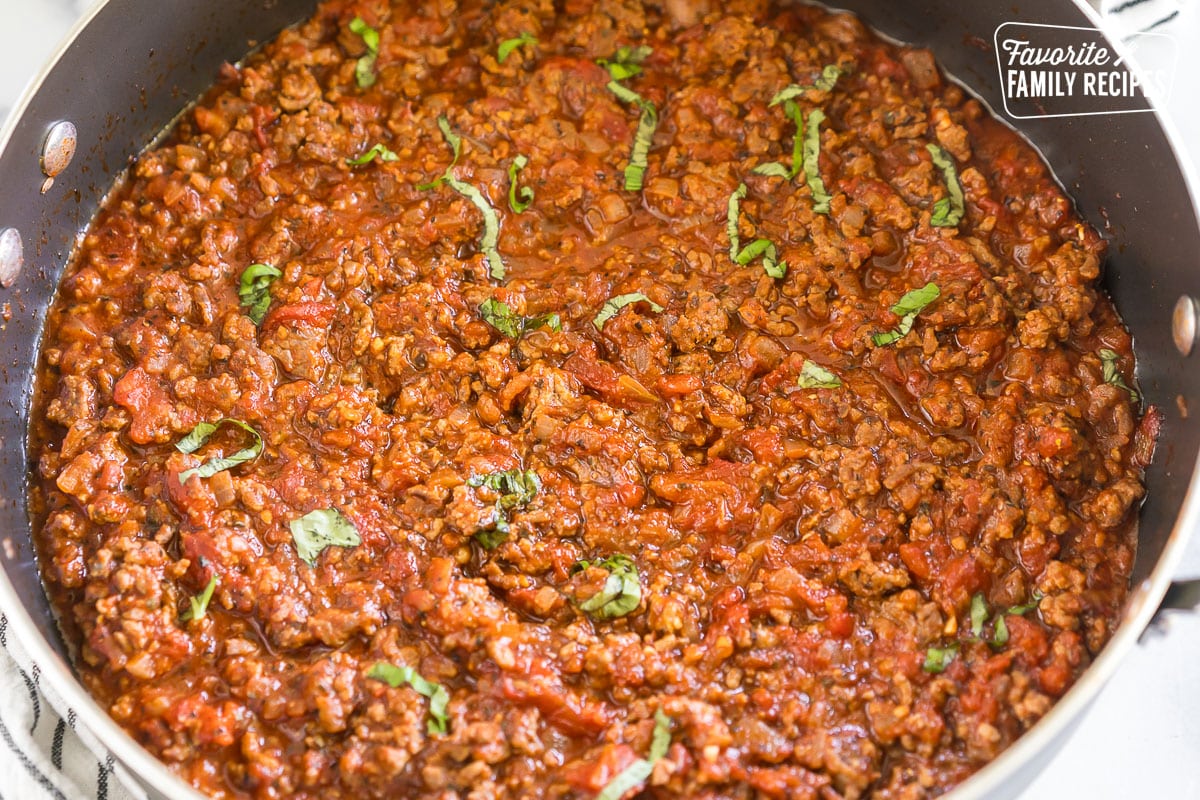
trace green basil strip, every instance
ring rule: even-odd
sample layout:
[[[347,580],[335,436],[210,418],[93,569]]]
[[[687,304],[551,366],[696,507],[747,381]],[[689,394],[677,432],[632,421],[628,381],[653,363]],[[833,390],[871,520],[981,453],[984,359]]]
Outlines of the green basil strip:
[[[786,264],[780,265],[778,261],[777,247],[767,239],[758,239],[752,242],[739,252],[736,261],[743,266],[747,265],[756,258],[762,255],[764,271],[772,278],[782,278],[786,273]]]
[[[832,91],[839,77],[844,73],[838,66],[830,64],[824,67],[820,76],[811,84],[802,85],[792,84],[774,95],[769,105],[772,107],[781,103],[793,100],[811,89],[815,89],[826,92]]]
[[[892,313],[902,316],[896,329],[883,333],[872,334],[873,343],[877,346],[884,346],[892,344],[907,335],[911,330],[917,315],[940,296],[940,291],[936,283],[930,282],[921,288],[912,290],[903,295],[898,302],[891,307]]]
[[[211,600],[218,582],[218,576],[214,574],[201,594],[189,598],[190,608],[184,612],[181,617],[181,621],[198,620],[204,618],[206,614],[207,608]]]
[[[1139,399],[1139,393],[1129,386],[1125,381],[1118,367],[1119,356],[1114,350],[1103,348],[1097,352],[1102,363],[1102,374],[1104,382],[1126,390],[1135,404]]]
[[[579,571],[595,565],[608,571],[609,575],[603,588],[587,600],[579,604],[580,610],[602,619],[614,619],[627,615],[636,609],[640,603],[642,592],[639,573],[636,564],[626,554],[616,554],[596,563],[582,561],[575,565]]]
[[[314,567],[321,552],[329,546],[352,547],[361,545],[361,539],[353,523],[341,514],[336,508],[314,510],[288,524],[299,556],[309,567]]]
[[[382,681],[394,689],[407,685],[419,694],[429,700],[429,719],[427,723],[428,734],[447,734],[449,717],[448,712],[449,695],[446,689],[440,684],[426,680],[413,668],[406,666],[398,667],[388,662],[377,662],[367,674],[368,678]]]
[[[504,302],[490,298],[479,306],[480,313],[486,322],[508,337],[518,339],[526,332],[542,327],[546,327],[557,332],[562,332],[561,319],[557,313],[551,313],[530,317],[523,316],[516,313]]]
[[[997,615],[994,621],[994,630],[992,639],[990,643],[994,648],[1001,648],[1009,641],[1009,633],[1004,615]]]
[[[807,359],[803,365],[797,380],[797,385],[804,389],[827,388],[837,388],[842,385],[842,381],[836,375],[815,362]]]
[[[506,268],[498,249],[499,223],[498,215],[479,189],[447,174],[445,182],[449,187],[472,202],[484,217],[484,232],[479,242],[479,246],[489,264],[490,276],[496,280],[504,280],[506,273]]]
[[[281,271],[274,267],[266,264],[257,263],[249,266],[243,271],[240,277],[238,293],[240,304],[248,308],[247,315],[256,325],[260,324],[268,311],[270,304],[269,286],[278,278],[282,276]]]
[[[486,487],[497,493],[499,497],[495,504],[496,519],[486,527],[474,533],[476,539],[486,550],[494,549],[506,540],[510,529],[509,514],[514,510],[527,506],[541,489],[541,482],[534,470],[512,469],[479,476],[474,476],[467,481],[467,486],[473,488]]]
[[[442,176],[429,183],[418,185],[417,190],[426,190],[445,184],[475,205],[483,216],[484,230],[479,246],[488,263],[491,277],[497,280],[503,280],[506,274],[505,264],[498,250],[499,220],[496,211],[477,187],[453,177],[452,171],[458,162],[461,152],[461,137],[454,132],[445,116],[439,116],[438,125],[446,142],[452,148],[453,160]]]
[[[985,598],[982,594],[976,594],[972,597],[970,609],[971,633],[975,639],[981,639],[983,627],[988,614],[988,610]]]
[[[790,100],[785,103],[785,113],[795,127],[795,133],[793,139],[792,165],[788,173],[788,180],[794,179],[803,169],[805,161],[805,145],[806,141],[803,115],[798,105]],[[819,136],[818,138],[818,150],[819,148]]]
[[[637,292],[615,296],[606,301],[602,308],[593,319],[593,325],[599,330],[603,329],[604,324],[626,306],[639,302],[647,302],[654,313],[661,313],[664,309],[644,294]]]
[[[936,674],[943,672],[946,668],[955,658],[958,654],[960,646],[956,643],[943,648],[930,647],[927,651],[925,660],[921,668],[926,672]]]
[[[619,100],[626,103],[639,105],[645,102],[641,95],[625,86],[614,80],[605,85]]]
[[[598,59],[596,63],[605,68],[613,81],[621,81],[637,75],[643,72],[641,65],[653,52],[652,48],[646,45],[634,46],[626,45],[620,47],[611,59]]]
[[[538,39],[527,32],[521,32],[518,36],[504,40],[500,43],[497,49],[497,59],[498,63],[503,63],[514,50],[525,45],[537,45]]]
[[[730,242],[730,248],[729,252],[731,261],[737,262],[740,246],[739,222],[740,212],[740,200],[746,197],[748,190],[745,184],[741,183],[731,195],[727,205],[727,232]]]
[[[416,188],[420,191],[428,190],[441,185],[449,180],[451,176],[451,171],[457,164],[461,154],[461,138],[451,128],[447,118],[443,115],[439,115],[437,123],[445,141],[451,147],[453,156],[452,162],[442,175],[427,183],[419,184]]]
[[[665,756],[670,746],[672,721],[660,708],[655,715],[655,723],[650,750],[646,759],[637,759],[614,777],[597,796],[596,800],[618,800],[643,783],[651,776],[654,764]]]
[[[629,162],[624,171],[625,182],[623,187],[628,191],[639,191],[643,188],[645,171],[648,167],[648,155],[658,123],[658,113],[654,104],[646,100],[614,79],[607,84],[607,88],[623,102],[639,106],[641,111]]]
[[[727,207],[727,231],[730,241],[730,259],[740,265],[745,266],[761,255],[763,259],[764,273],[773,278],[783,278],[786,274],[787,262],[779,261],[777,247],[767,239],[757,239],[745,248],[741,248],[738,222],[740,214],[740,201],[746,197],[748,189],[742,182],[729,199]]]
[[[1006,613],[1012,615],[1021,616],[1037,608],[1044,596],[1041,592],[1035,590],[1032,595],[1029,603],[1013,606],[1007,609]]]
[[[787,179],[793,177],[788,168],[782,164],[777,162],[769,162],[758,166],[753,169],[752,173],[765,176],[774,177],[781,177]]]
[[[624,187],[626,191],[641,191],[644,184],[644,176],[648,166],[648,156],[658,124],[658,115],[657,110],[653,103],[645,101],[641,105],[641,112],[629,163],[626,167],[624,173],[625,180]]]
[[[380,41],[380,36],[378,31],[372,28],[360,17],[356,17],[349,24],[349,30],[362,38],[368,52],[357,60],[356,67],[356,82],[360,88],[368,88],[376,82],[375,67],[378,56]]]
[[[207,442],[220,426],[227,424],[238,427],[253,436],[254,442],[250,447],[240,450],[229,456],[210,459],[198,467],[185,470],[178,475],[179,484],[184,484],[193,476],[207,478],[217,473],[253,460],[261,454],[264,445],[262,437],[253,427],[242,421],[230,418],[223,418],[214,423],[203,422],[196,425],[191,432],[175,445],[178,452],[185,454],[192,454]]]
[[[368,150],[357,158],[351,159],[346,159],[346,163],[351,166],[361,166],[373,161],[378,157],[381,162],[393,162],[399,160],[399,156],[395,153],[380,143],[377,143]]]
[[[938,145],[930,143],[925,146],[935,166],[941,170],[949,196],[935,202],[930,222],[932,226],[945,227],[957,227],[965,213],[964,196],[953,159]]]
[[[802,113],[798,105],[793,100],[786,100],[785,105],[785,112],[796,128],[796,132],[793,138],[792,163],[790,168],[781,163],[775,162],[760,165],[751,170],[755,174],[776,177],[781,177],[791,181],[802,169],[804,161],[804,123]]]
[[[461,154],[462,144],[461,137],[454,132],[451,127],[447,118],[443,115],[439,115],[437,122],[439,128],[445,140],[451,146],[453,157],[450,168],[456,166]]]
[[[997,614],[994,620],[994,633],[990,643],[994,649],[1001,649],[1008,641],[1010,636],[1005,617],[1008,615],[1021,616],[1037,608],[1044,596],[1041,592],[1035,590],[1028,603],[1009,607],[1005,612]]]
[[[528,165],[528,159],[523,155],[518,155],[508,167],[508,174],[510,183],[508,196],[510,209],[517,214],[524,212],[531,204],[534,199],[534,190],[528,186],[518,188],[518,173]]]
[[[814,203],[813,208],[816,213],[829,214],[831,197],[828,193],[819,172],[820,140],[820,125],[826,118],[822,109],[815,109],[808,114],[804,130],[803,153],[803,167],[808,185],[812,194]]]

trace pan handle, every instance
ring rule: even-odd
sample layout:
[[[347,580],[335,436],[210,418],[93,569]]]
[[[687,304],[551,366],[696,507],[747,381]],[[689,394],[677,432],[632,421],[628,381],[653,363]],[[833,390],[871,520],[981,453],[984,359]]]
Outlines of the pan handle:
[[[1156,617],[1166,611],[1173,610],[1193,611],[1200,607],[1200,579],[1174,581],[1168,589],[1158,610]]]

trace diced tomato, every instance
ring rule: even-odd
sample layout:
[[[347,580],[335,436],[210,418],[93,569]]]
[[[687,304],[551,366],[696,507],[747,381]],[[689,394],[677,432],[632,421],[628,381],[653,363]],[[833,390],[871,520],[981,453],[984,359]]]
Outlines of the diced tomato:
[[[311,325],[315,327],[326,327],[331,323],[336,310],[332,304],[314,302],[301,302],[275,307],[270,310],[260,326],[260,330],[265,334],[278,325],[286,323],[302,323]]]

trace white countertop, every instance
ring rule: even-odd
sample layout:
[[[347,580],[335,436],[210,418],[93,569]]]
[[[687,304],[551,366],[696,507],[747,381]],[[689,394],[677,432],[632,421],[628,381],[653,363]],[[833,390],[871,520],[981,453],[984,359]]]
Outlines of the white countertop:
[[[1200,797],[1200,634],[1200,613],[1168,613],[1125,661],[1062,751],[1020,800],[1121,800],[1148,797],[1194,800]],[[89,5],[85,0],[0,0],[0,120],[7,114],[27,82],[49,56],[79,13]],[[1155,29],[1175,37],[1180,55],[1173,94],[1166,110],[1179,129],[1195,163],[1200,161],[1200,6],[1194,0],[1183,4],[1177,17]],[[1200,578],[1200,538],[1197,534],[1192,542],[1178,577]]]

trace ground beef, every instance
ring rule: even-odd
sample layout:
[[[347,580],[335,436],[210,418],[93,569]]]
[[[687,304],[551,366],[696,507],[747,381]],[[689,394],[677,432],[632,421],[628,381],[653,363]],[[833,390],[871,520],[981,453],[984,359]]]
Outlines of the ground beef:
[[[39,464],[32,489],[43,572],[86,685],[136,739],[199,789],[217,798],[589,798],[656,751],[628,797],[918,799],[941,794],[968,777],[1044,715],[1104,645],[1125,595],[1153,426],[1138,422],[1130,338],[1096,283],[1104,249],[1031,148],[939,73],[929,53],[883,43],[851,16],[763,0],[722,3],[330,0],[220,80],[162,144],[141,155],[82,240],[49,318],[33,439]],[[303,560],[292,525],[311,512],[338,513],[355,533]],[[797,125],[773,95],[794,82],[796,111],[815,128],[820,154],[790,176]],[[640,192],[625,186],[643,107],[620,95],[622,85],[657,111]],[[783,268],[729,251],[729,198],[746,184],[734,225],[743,247],[764,239]],[[614,91],[602,60],[639,45],[651,49]],[[251,264],[274,267],[261,309],[238,291]],[[906,320],[891,307],[930,282],[940,295]],[[529,161],[515,179],[535,196],[522,214],[507,202],[516,157]],[[248,448],[249,458],[205,477],[180,473]],[[937,224],[956,182],[966,194],[962,221]],[[226,422],[195,448],[177,447],[198,423]],[[506,332],[486,310],[498,302],[518,316]],[[381,680],[378,665],[412,668],[414,680]],[[601,325],[594,320],[610,298],[635,294]],[[828,214],[816,210],[818,176],[830,195]],[[841,71],[834,86],[813,86],[830,64]],[[930,143],[954,164],[953,176],[933,163]],[[495,215],[498,257],[481,206]],[[501,41],[529,36],[500,60]],[[462,139],[457,159],[441,128]]]

